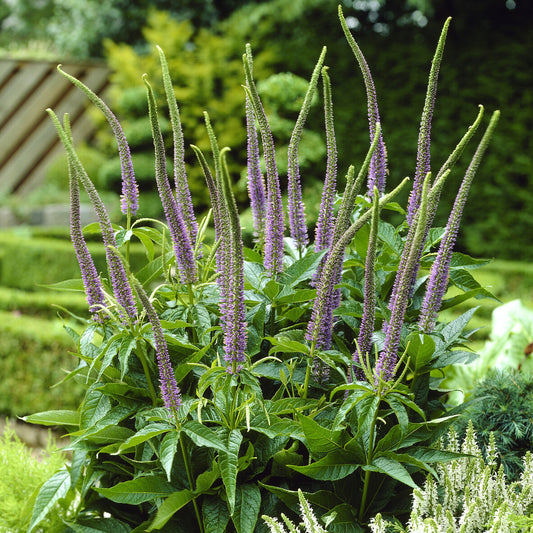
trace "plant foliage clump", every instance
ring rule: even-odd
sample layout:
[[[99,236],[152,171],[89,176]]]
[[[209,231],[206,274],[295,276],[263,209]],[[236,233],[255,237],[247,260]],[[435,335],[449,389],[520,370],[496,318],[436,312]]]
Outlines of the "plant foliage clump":
[[[445,411],[439,386],[442,367],[470,361],[475,355],[460,348],[472,333],[466,328],[474,309],[447,323],[439,322],[439,311],[469,299],[490,296],[467,272],[481,262],[452,251],[470,186],[500,115],[494,111],[459,186],[446,228],[432,227],[440,194],[464,148],[471,141],[482,120],[483,108],[439,169],[432,172],[430,157],[431,120],[438,76],[449,20],[445,23],[431,68],[419,136],[417,165],[406,210],[393,200],[409,180],[405,179],[387,193],[386,128],[382,127],[377,95],[368,64],[348,28],[339,7],[341,27],[363,75],[368,101],[368,151],[360,164],[347,167],[343,196],[337,197],[337,148],[334,124],[334,96],[323,48],[313,71],[287,147],[287,207],[284,203],[272,129],[255,82],[256,66],[250,44],[244,48],[241,96],[247,116],[248,184],[256,233],[253,247],[244,246],[239,212],[233,192],[227,146],[221,145],[208,112],[203,112],[208,146],[191,146],[209,193],[211,212],[197,221],[189,188],[180,115],[165,54],[158,48],[165,97],[171,126],[167,142],[173,153],[171,172],[156,97],[148,76],[143,76],[155,162],[155,182],[166,220],[137,218],[138,194],[130,153],[123,132],[110,109],[76,79],[60,71],[94,101],[111,125],[118,145],[123,185],[122,208],[126,224],[113,226],[96,188],[73,148],[69,119],[48,111],[66,150],[70,174],[72,240],[82,276],[64,285],[86,292],[91,318],[68,330],[77,345],[78,367],[69,375],[87,388],[78,410],[57,410],[30,415],[27,421],[67,427],[72,439],[73,464],[55,473],[42,487],[31,517],[30,532],[44,519],[53,500],[71,496],[80,501],[68,531],[105,526],[116,531],[235,532],[266,531],[258,516],[297,512],[300,488],[310,503],[324,511],[331,531],[360,532],[376,512],[399,501],[406,511],[409,492],[426,473],[437,475],[436,465],[459,457],[456,452],[432,447],[454,417]],[[314,243],[308,223],[300,173],[299,148],[312,100],[321,92],[326,136],[324,183]],[[106,253],[106,270],[96,268],[80,224],[79,189],[85,189],[96,213]],[[137,270],[130,260],[130,248],[136,240],[145,248],[147,264]],[[385,220],[390,212],[402,215],[397,226]],[[459,288],[459,296],[445,298],[448,285]],[[214,240],[205,236],[212,220]]]

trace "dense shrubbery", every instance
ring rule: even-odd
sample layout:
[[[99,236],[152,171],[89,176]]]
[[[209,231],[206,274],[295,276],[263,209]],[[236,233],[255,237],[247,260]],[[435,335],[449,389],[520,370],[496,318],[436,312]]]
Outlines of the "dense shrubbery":
[[[35,411],[36,407],[47,406],[47,409],[70,408],[78,404],[83,389],[73,381],[67,388],[51,388],[61,381],[74,366],[68,353],[76,347],[64,333],[62,320],[48,320],[0,311],[0,413],[11,416],[21,416]]]

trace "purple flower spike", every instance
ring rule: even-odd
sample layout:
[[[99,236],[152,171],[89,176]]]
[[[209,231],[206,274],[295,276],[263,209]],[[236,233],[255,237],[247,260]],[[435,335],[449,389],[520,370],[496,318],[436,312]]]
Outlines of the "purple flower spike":
[[[335,218],[333,210],[335,197],[335,192],[337,168],[337,151],[333,117],[333,110],[331,94],[331,85],[329,77],[327,73],[327,67],[323,67],[322,72],[324,87],[324,109],[326,129],[326,138],[327,154],[326,173],[320,208],[316,228],[315,247],[315,251],[329,249],[332,243]]]
[[[449,270],[455,242],[459,229],[460,223],[472,181],[500,116],[497,110],[493,115],[485,133],[481,140],[463,179],[448,220],[444,235],[441,241],[437,256],[432,266],[422,306],[419,322],[419,330],[429,334],[435,326],[439,310],[447,287]]]
[[[181,281],[187,284],[195,283],[197,279],[197,272],[192,245],[186,226],[171,190],[166,170],[166,160],[164,144],[157,116],[157,109],[152,89],[146,78],[144,80],[147,90],[150,117],[155,153],[155,175],[158,189],[174,248],[175,255]]]
[[[275,151],[273,138],[267,118],[252,77],[251,50],[248,44],[243,59],[246,81],[245,89],[252,103],[255,116],[258,122],[261,135],[267,176],[267,204],[264,252],[264,266],[270,275],[275,276],[283,270],[283,242],[284,224],[283,207],[278,172],[275,157]]]
[[[146,312],[148,318],[152,326],[153,335],[159,372],[159,376],[161,392],[165,407],[176,415],[181,404],[181,395],[171,363],[167,345],[159,318],[148,296],[138,281],[135,284],[136,291]]]
[[[194,246],[197,237],[198,227],[194,212],[190,191],[188,185],[185,164],[185,154],[183,134],[179,111],[174,92],[166,58],[161,48],[157,47],[159,53],[162,70],[163,81],[168,104],[173,134],[174,154],[174,177],[176,189],[177,205],[188,232],[191,244]]]
[[[130,212],[133,216],[137,212],[139,194],[134,172],[129,146],[122,128],[116,117],[107,105],[92,91],[80,81],[63,71],[60,64],[58,67],[59,72],[73,83],[77,87],[81,89],[94,104],[97,107],[103,112],[111,127],[117,143],[121,165],[122,185],[121,209],[124,214]]]
[[[315,67],[297,120],[289,142],[288,153],[288,205],[290,228],[291,236],[296,243],[298,247],[305,247],[308,243],[308,237],[305,216],[300,177],[298,155],[298,149],[305,123],[310,109],[320,73],[326,53],[326,47],[324,47],[317,63]]]
[[[364,81],[367,95],[370,138],[371,142],[376,133],[376,125],[381,122],[379,114],[376,91],[369,67],[359,47],[355,41],[346,23],[341,6],[339,6],[338,10],[340,22],[348,42],[358,62]],[[368,192],[371,196],[376,186],[380,194],[384,193],[387,171],[387,157],[386,148],[383,139],[382,133],[380,130],[378,144],[376,150],[372,157],[369,170],[368,185]]]
[[[247,134],[247,153],[248,187],[254,222],[255,235],[259,242],[264,241],[264,236],[266,212],[266,196],[265,185],[260,166],[260,161],[259,144],[252,104],[247,94],[246,99],[246,112]]]
[[[65,118],[65,127],[64,130],[54,112],[50,109],[46,110],[52,119],[62,142],[67,152],[67,156],[72,169],[85,188],[96,214],[101,230],[106,252],[106,257],[114,295],[119,305],[119,313],[124,323],[137,321],[137,310],[127,275],[121,259],[116,250],[117,246],[112,225],[106,209],[97,191],[82,165],[74,149],[70,135],[70,128],[67,115]]]
[[[101,286],[99,276],[82,233],[80,214],[80,204],[78,179],[74,171],[69,164],[70,184],[70,198],[71,202],[70,217],[70,232],[71,238],[79,264],[90,312],[92,313],[95,320],[100,321],[103,316],[99,313],[104,306],[105,298]]]
[[[431,126],[433,113],[437,90],[438,76],[448,29],[451,18],[447,18],[441,33],[434,57],[432,61],[424,106],[419,130],[417,160],[412,190],[410,195],[408,205],[407,220],[410,226],[416,211],[420,203],[422,184],[427,173],[430,172],[430,158]]]

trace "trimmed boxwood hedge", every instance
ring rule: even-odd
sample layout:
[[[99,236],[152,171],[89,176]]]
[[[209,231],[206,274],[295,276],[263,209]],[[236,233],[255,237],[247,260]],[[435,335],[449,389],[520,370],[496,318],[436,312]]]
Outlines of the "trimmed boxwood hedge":
[[[38,411],[57,409],[76,409],[82,397],[82,385],[71,381],[68,387],[50,388],[65,377],[65,369],[71,370],[77,361],[68,353],[75,349],[74,343],[63,329],[62,321],[58,319],[50,320],[16,314],[0,310],[0,414],[12,417],[25,415]]]
[[[0,286],[9,287],[32,291],[39,290],[39,285],[49,285],[68,279],[80,278],[80,271],[73,247],[69,240],[64,239],[40,237],[33,237],[30,231],[14,231],[0,232]],[[98,271],[106,272],[105,250],[103,245],[99,243],[89,242],[88,245]],[[141,246],[133,243],[130,252],[130,261],[135,269],[140,268],[148,261]]]

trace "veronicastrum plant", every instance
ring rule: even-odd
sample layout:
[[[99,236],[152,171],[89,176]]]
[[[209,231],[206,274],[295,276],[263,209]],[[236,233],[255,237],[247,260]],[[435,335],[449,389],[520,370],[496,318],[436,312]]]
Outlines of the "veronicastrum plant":
[[[155,150],[155,178],[166,220],[137,219],[138,195],[127,142],[117,119],[105,104],[77,80],[59,71],[88,95],[108,119],[116,138],[122,163],[124,226],[112,224],[93,184],[75,153],[67,115],[63,120],[48,110],[67,152],[70,171],[72,237],[83,278],[62,283],[63,288],[85,290],[93,319],[67,329],[77,343],[78,367],[67,377],[86,384],[86,396],[77,411],[51,411],[27,417],[30,422],[63,426],[70,434],[73,461],[43,485],[34,509],[30,531],[34,531],[55,501],[67,497],[78,503],[73,519],[65,524],[65,531],[170,531],[179,532],[268,531],[258,516],[297,512],[298,487],[317,510],[326,512],[330,531],[360,531],[374,513],[403,501],[407,512],[410,492],[424,472],[436,475],[435,463],[457,458],[457,452],[430,448],[452,418],[440,401],[439,370],[451,364],[469,361],[474,355],[460,348],[468,337],[469,311],[449,324],[439,323],[438,312],[470,298],[488,296],[467,271],[483,263],[452,251],[470,185],[499,116],[495,111],[458,188],[457,198],[445,229],[431,227],[443,186],[458,187],[449,174],[481,122],[483,109],[438,171],[430,171],[430,130],[439,69],[449,20],[445,24],[433,59],[420,130],[417,162],[406,211],[393,201],[408,179],[386,193],[387,155],[374,84],[367,64],[339,9],[340,22],[363,75],[368,101],[370,147],[361,165],[347,168],[343,195],[337,195],[337,151],[334,127],[332,90],[323,50],[315,67],[288,149],[288,229],[275,156],[276,146],[254,81],[252,50],[245,46],[243,92],[248,128],[248,179],[255,234],[254,244],[245,247],[227,163],[228,150],[219,146],[206,112],[204,119],[211,145],[211,155],[193,145],[213,203],[210,213],[198,220],[191,204],[184,161],[185,144],[167,62],[160,49],[164,85],[173,134],[173,184],[169,180],[166,157],[152,86],[144,78]],[[298,165],[298,144],[318,81],[322,81],[327,152],[323,194],[314,241],[310,243]],[[97,272],[85,244],[83,231],[100,231],[107,255],[108,272]],[[79,186],[87,191],[100,222],[82,230],[79,220]],[[130,241],[137,240],[146,248],[146,265],[134,272],[129,262]],[[382,213],[401,214],[403,221],[393,226]],[[452,299],[444,298],[449,283],[462,291]]]

